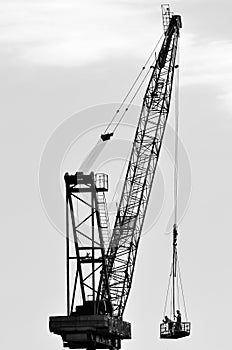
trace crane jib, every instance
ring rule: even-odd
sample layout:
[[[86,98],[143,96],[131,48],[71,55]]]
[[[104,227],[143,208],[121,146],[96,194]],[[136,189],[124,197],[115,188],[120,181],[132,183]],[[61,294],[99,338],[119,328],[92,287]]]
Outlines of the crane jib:
[[[168,116],[170,104],[174,72],[179,33],[179,28],[181,28],[181,19],[179,15],[172,16],[168,27],[166,31],[164,40],[155,65],[143,100],[143,104],[133,144],[117,214],[112,237],[107,256],[107,268],[109,288],[111,292],[111,299],[114,315],[122,317],[128,297],[131,286],[137,252],[138,245],[142,229],[156,169]],[[104,300],[107,295],[105,288],[107,282],[101,279],[99,287],[99,299]]]

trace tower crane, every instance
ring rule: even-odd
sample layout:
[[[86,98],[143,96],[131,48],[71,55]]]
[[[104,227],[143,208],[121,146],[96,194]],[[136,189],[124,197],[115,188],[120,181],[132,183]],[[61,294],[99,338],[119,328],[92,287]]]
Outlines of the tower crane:
[[[105,194],[108,190],[108,176],[104,174],[85,174],[79,171],[74,174],[65,173],[66,199],[66,262],[67,316],[51,316],[49,320],[49,327],[50,331],[62,337],[64,347],[72,349],[82,349],[93,350],[101,348],[115,350],[121,348],[121,340],[131,338],[131,324],[123,320],[124,312],[131,288],[139,243],[159,157],[169,112],[174,73],[176,67],[176,58],[180,28],[182,27],[180,15],[175,15],[171,13],[168,5],[163,5],[164,40],[153,67],[152,72],[145,94],[130,156],[112,235],[109,235],[109,221],[106,203]],[[109,140],[113,133],[101,135],[102,142]],[[168,332],[164,329],[163,334]]]

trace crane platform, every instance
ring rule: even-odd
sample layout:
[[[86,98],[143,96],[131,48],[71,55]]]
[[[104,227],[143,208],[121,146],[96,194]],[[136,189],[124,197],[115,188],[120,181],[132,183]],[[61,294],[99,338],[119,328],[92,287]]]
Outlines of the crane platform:
[[[176,339],[185,337],[190,335],[190,326],[191,326],[190,322],[181,322],[178,326],[178,323],[176,322],[172,322],[172,327],[171,327],[166,323],[164,323],[160,324],[160,338],[163,339]]]
[[[90,348],[99,349],[120,349],[122,339],[131,339],[131,324],[113,316],[105,315],[74,315],[70,316],[51,316],[49,319],[49,331],[62,337],[64,347],[72,349]]]

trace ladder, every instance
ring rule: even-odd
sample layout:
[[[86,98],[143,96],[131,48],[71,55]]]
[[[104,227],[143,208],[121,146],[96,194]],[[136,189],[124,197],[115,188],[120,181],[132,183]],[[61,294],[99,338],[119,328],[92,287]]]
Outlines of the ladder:
[[[106,202],[105,193],[100,191],[101,192],[97,192],[97,198],[98,208],[100,220],[100,225],[102,230],[102,234],[104,245],[105,250],[107,250],[109,245],[110,239],[110,226],[108,214],[107,206]]]

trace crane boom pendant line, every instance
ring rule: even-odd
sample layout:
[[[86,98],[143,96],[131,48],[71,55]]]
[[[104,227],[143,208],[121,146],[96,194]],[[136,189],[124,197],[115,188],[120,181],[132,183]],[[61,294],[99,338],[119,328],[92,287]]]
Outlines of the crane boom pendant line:
[[[125,105],[128,98],[131,94],[137,83],[142,75],[148,64],[151,59],[155,53],[158,46],[163,36],[163,34],[162,34],[156,45],[148,57],[146,61],[140,71],[138,75],[134,81],[126,95],[120,104],[119,108],[116,110],[110,122],[106,128],[102,136],[106,134],[108,130],[114,121],[116,117],[120,112],[123,106]],[[139,86],[130,100],[127,107],[124,111],[123,113],[113,130],[113,134],[115,132],[117,128],[133,101],[141,87],[141,86],[145,80],[149,71],[148,72],[143,79]],[[112,136],[114,135],[109,135]]]
[[[173,80],[177,47],[181,22],[180,16],[173,16],[170,21],[169,27],[166,31],[164,40],[156,62],[144,97],[143,104],[137,128],[122,192],[110,245],[107,256],[107,263],[108,279],[111,292],[111,299],[113,306],[113,314],[122,317],[129,294],[131,286],[138,246],[148,203],[155,172],[157,165],[166,124],[169,111]],[[104,300],[105,296],[105,283],[102,278],[100,289],[100,298]]]

